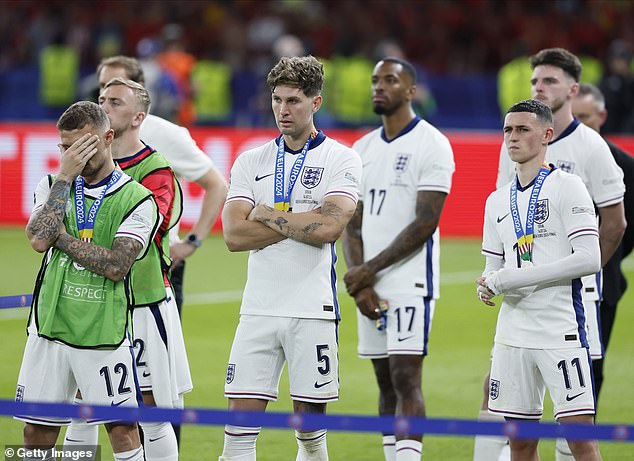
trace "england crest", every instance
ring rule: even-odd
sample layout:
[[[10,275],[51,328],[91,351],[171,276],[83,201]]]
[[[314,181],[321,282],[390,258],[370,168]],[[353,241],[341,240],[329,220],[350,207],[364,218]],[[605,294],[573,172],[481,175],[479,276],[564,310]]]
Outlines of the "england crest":
[[[497,399],[499,395],[500,383],[498,380],[491,379],[490,382],[490,398],[491,400],[495,400]]]
[[[557,163],[557,167],[561,169],[561,170],[571,174],[574,172],[574,168],[575,166],[574,162],[562,160],[558,160]]]
[[[17,385],[15,401],[18,402],[23,402],[24,395],[24,391],[25,389],[23,385]]]
[[[542,224],[548,219],[549,215],[549,210],[548,199],[544,199],[542,200],[538,200],[536,204],[535,212],[534,217],[534,222],[538,224]]]
[[[311,189],[317,186],[321,181],[324,168],[322,167],[311,167],[305,166],[302,172],[301,180],[301,184],[308,189]]]
[[[405,172],[408,166],[411,155],[412,154],[402,153],[398,153],[396,159],[394,163],[394,170],[398,173],[400,174]]]
[[[226,375],[226,383],[229,384],[234,380],[235,374],[235,364],[229,363],[227,368]]]

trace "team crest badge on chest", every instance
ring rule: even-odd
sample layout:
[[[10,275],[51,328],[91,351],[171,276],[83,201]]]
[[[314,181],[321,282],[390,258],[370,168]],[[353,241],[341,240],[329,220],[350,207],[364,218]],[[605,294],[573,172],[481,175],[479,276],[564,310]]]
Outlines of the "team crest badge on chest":
[[[544,199],[542,200],[538,200],[536,204],[535,212],[534,217],[534,222],[537,224],[542,224],[548,219],[549,215],[549,210],[548,199]]]
[[[410,157],[411,159],[411,154],[405,153],[399,153],[396,157],[394,164],[394,170],[399,174],[404,173],[409,165]]]
[[[561,169],[563,171],[571,174],[574,172],[575,164],[574,162],[562,160],[558,160],[557,163],[557,167]]]
[[[301,179],[301,184],[308,189],[315,188],[321,181],[324,169],[323,167],[311,167],[305,166],[302,172]]]

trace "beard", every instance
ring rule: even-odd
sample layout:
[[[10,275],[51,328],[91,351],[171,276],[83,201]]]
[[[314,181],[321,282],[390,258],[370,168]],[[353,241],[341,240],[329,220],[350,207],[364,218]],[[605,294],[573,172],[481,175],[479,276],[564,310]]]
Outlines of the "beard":
[[[377,104],[373,104],[373,112],[378,115],[382,115],[389,116],[393,114],[399,106],[391,105]]]

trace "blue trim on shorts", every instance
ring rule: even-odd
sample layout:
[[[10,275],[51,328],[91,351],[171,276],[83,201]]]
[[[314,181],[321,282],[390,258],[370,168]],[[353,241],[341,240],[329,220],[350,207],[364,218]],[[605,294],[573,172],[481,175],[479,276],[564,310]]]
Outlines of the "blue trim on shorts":
[[[332,291],[333,301],[335,312],[335,318],[337,321],[341,319],[340,312],[337,295],[337,278],[335,269],[336,263],[338,259],[336,253],[335,246],[334,242],[330,244],[331,248],[331,287]]]
[[[428,297],[433,298],[434,294],[433,275],[433,236],[427,240],[426,247],[426,261],[427,295]]]
[[[138,378],[136,364],[136,360],[134,348],[134,342],[131,340],[129,332],[127,333],[129,344],[130,342],[129,350],[131,354],[132,358],[132,367],[134,382],[137,403],[139,407],[143,407],[144,405],[142,394],[139,383]]]
[[[586,322],[583,303],[581,292],[582,288],[582,284],[581,279],[577,278],[572,280],[571,289],[572,287],[572,301],[575,313],[578,329],[579,339],[582,347],[589,348],[585,327]]]
[[[429,334],[430,330],[430,324],[431,308],[430,304],[432,299],[431,296],[423,297],[424,305],[424,335],[423,352],[423,356],[426,356],[428,352],[427,350]]]
[[[162,340],[167,350],[168,345],[167,340],[167,335],[166,328],[159,308],[157,304],[149,306],[150,311],[155,319],[155,322]]]

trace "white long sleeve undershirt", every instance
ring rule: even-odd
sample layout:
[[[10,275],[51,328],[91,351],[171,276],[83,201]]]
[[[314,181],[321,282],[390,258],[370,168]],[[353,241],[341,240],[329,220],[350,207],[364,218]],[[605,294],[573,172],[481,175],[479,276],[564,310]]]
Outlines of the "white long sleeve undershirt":
[[[501,294],[527,287],[531,287],[561,280],[571,280],[598,272],[601,267],[601,256],[599,242],[599,238],[595,235],[588,234],[579,236],[570,241],[573,248],[573,253],[559,260],[535,266],[518,268],[514,267],[502,268],[503,260],[499,258],[487,257],[485,269],[483,274],[486,278],[486,284],[495,295]]]

